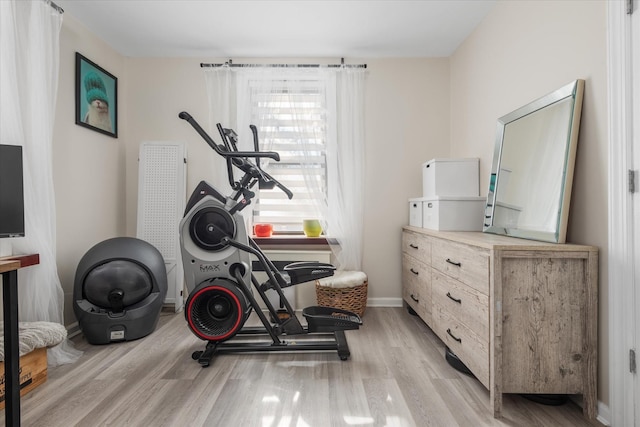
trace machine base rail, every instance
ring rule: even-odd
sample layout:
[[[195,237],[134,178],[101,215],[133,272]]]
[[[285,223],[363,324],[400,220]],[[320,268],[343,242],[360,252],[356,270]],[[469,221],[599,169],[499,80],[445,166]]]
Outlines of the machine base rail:
[[[208,367],[214,355],[218,354],[241,353],[276,352],[321,351],[337,351],[340,360],[345,361],[349,358],[350,352],[344,331],[335,331],[331,334],[321,334],[333,339],[320,340],[306,339],[295,340],[294,339],[277,342],[267,341],[258,341],[236,342],[232,340],[225,342],[209,342],[204,351],[196,351],[192,353],[192,359],[196,360],[204,367]],[[248,335],[263,335],[258,328],[251,328],[245,333]]]

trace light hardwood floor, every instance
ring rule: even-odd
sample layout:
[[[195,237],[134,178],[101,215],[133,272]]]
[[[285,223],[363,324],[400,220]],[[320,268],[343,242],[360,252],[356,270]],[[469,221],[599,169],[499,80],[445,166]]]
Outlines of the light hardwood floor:
[[[580,408],[571,402],[561,406],[544,406],[515,395],[505,396],[503,419],[497,420],[490,415],[488,391],[477,381],[454,370],[445,362],[443,344],[419,318],[410,315],[403,308],[368,308],[363,318],[364,324],[360,330],[346,332],[352,356],[348,361],[340,361],[336,353],[290,353],[218,355],[207,369],[191,359],[192,351],[203,349],[204,344],[190,332],[182,314],[163,313],[158,327],[154,333],[140,340],[103,346],[91,346],[80,336],[73,338],[77,348],[86,352],[77,363],[49,369],[47,382],[22,398],[22,426],[29,426],[274,426],[600,426],[583,418]]]

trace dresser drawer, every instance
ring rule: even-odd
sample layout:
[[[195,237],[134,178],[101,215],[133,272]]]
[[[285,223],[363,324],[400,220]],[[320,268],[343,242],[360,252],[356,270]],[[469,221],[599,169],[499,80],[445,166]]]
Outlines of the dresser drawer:
[[[431,240],[426,236],[407,231],[404,231],[402,235],[402,251],[407,254],[419,260],[427,265],[431,264]]]
[[[410,256],[403,254],[402,280],[403,280],[403,298],[430,327],[432,324],[431,283],[431,268]]]
[[[432,238],[431,248],[432,252],[432,266],[443,273],[487,295],[489,294],[489,255],[487,251],[479,248]]]
[[[434,307],[433,318],[434,323],[433,330],[459,359],[471,370],[476,377],[485,387],[489,388],[489,360],[488,339],[481,338],[470,329],[459,321],[450,313],[445,310],[441,307]]]
[[[456,319],[465,325],[480,337],[488,341],[489,337],[489,300],[488,296],[453,279],[433,269],[431,278],[432,290],[431,292],[433,307],[441,307],[449,313]]]

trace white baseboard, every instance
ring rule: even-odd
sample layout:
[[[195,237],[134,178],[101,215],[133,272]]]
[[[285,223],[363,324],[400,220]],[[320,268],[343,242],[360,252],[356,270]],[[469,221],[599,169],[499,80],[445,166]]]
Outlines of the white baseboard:
[[[611,416],[609,407],[598,400],[597,405],[597,413],[596,417],[597,421],[601,423],[606,426],[611,426]],[[583,395],[571,395],[570,400],[581,408],[583,408]]]
[[[402,298],[367,298],[367,307],[403,307],[403,302]]]
[[[597,411],[598,409],[598,414],[596,418],[599,422],[606,426],[610,426],[611,424],[611,415],[609,407],[603,403],[599,401],[598,400]]]
[[[67,336],[68,338],[72,338],[81,333],[81,331],[78,322],[75,322],[71,324],[66,326],[67,332]]]
[[[178,313],[183,311],[185,305],[181,305],[176,308],[175,303],[169,303],[171,304],[164,303],[162,306],[161,311],[165,312],[169,312]]]

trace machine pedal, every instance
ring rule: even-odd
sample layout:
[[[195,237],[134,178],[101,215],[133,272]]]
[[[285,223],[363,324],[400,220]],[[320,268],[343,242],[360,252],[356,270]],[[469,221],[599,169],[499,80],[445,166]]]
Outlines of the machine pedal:
[[[359,327],[362,323],[361,317],[350,311],[331,307],[315,306],[303,308],[302,314],[307,321],[309,332],[329,332],[349,330],[359,329]]]

